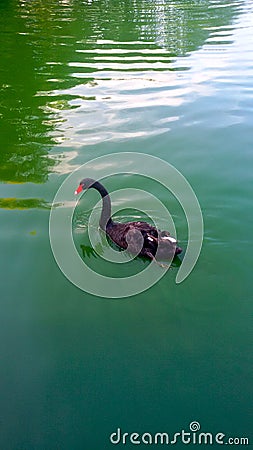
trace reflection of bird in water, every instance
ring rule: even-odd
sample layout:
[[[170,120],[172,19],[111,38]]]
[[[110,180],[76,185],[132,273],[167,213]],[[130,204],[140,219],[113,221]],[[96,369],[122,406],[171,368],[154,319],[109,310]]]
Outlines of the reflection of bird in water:
[[[140,256],[144,256],[152,260],[154,259],[165,260],[181,253],[182,249],[177,246],[177,241],[175,238],[171,237],[169,231],[160,231],[153,226],[145,222],[141,221],[122,223],[114,222],[111,217],[111,201],[108,193],[101,183],[90,178],[86,178],[81,181],[75,193],[77,194],[86,189],[93,188],[97,190],[101,194],[103,202],[103,206],[99,224],[102,230],[106,232],[106,233],[114,243],[122,249],[127,249],[129,252]]]
[[[97,253],[96,252],[92,247],[87,245],[81,244],[80,247],[82,251],[82,256],[84,257],[88,256],[90,258],[92,256],[97,257]]]
[[[82,251],[82,256],[83,258],[88,257],[88,258],[93,257],[97,258],[98,255],[102,255],[103,253],[103,251],[102,246],[96,246],[96,249],[93,249],[91,246],[82,244],[81,243],[80,247]],[[180,259],[176,256],[173,260],[171,267],[179,267],[181,264],[182,263]],[[145,262],[146,258],[142,258],[141,260],[144,264]],[[114,246],[117,248],[118,248],[118,246]],[[113,245],[113,243],[110,244]]]

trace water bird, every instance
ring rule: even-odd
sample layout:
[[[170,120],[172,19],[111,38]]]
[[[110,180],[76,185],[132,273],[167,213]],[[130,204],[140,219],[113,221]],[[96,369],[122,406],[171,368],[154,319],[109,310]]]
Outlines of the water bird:
[[[135,221],[123,223],[113,221],[111,217],[111,200],[109,194],[103,185],[99,182],[90,178],[85,178],[80,183],[75,192],[76,195],[85,190],[92,188],[98,191],[102,198],[102,210],[99,222],[100,227],[115,244],[122,249],[126,249],[131,253],[135,255],[147,257],[151,260],[162,260],[171,259],[182,252],[181,248],[177,246],[177,240],[167,231],[161,231],[148,223],[143,221]]]

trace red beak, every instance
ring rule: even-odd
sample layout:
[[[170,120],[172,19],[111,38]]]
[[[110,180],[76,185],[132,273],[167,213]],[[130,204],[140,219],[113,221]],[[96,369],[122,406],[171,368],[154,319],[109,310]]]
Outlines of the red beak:
[[[75,193],[75,195],[79,194],[83,189],[81,183],[76,190]]]

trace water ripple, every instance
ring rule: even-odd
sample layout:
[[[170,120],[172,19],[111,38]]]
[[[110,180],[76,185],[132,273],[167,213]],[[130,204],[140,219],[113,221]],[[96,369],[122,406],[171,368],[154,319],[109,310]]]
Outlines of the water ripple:
[[[198,51],[185,53],[179,51],[177,55],[158,40],[148,40],[149,34],[142,24],[142,40],[137,39],[125,41],[118,39],[98,38],[76,40],[75,58],[67,63],[70,79],[77,80],[74,85],[65,89],[53,89],[49,95],[58,98],[69,96],[69,107],[60,111],[64,118],[64,126],[60,124],[60,129],[64,127],[65,145],[67,140],[70,146],[91,145],[106,141],[118,141],[141,138],[169,132],[174,123],[181,119],[183,105],[194,102],[201,97],[213,97],[223,82],[234,83],[233,74],[227,72],[228,62],[234,42],[235,25],[219,17],[221,9],[242,11],[242,2],[210,1],[207,6],[216,22],[214,27],[211,19],[207,25],[201,11],[197,20],[203,21],[202,30],[206,33],[203,46]],[[144,14],[139,21],[145,23],[153,18],[154,10],[149,10],[148,15]],[[240,120],[237,113],[229,117],[235,124]],[[169,13],[159,4],[161,15]],[[163,26],[167,24],[168,17],[163,16]],[[163,29],[163,34],[168,39],[168,30]],[[183,49],[181,37],[177,44]],[[171,25],[173,14],[168,21]]]
[[[222,90],[225,96],[229,94],[230,85],[234,86],[233,105],[229,106],[230,110],[219,122],[219,127],[246,119],[239,106],[243,103],[245,112],[250,111],[252,66],[252,57],[247,47],[251,29],[250,3],[239,1],[221,1],[205,0],[191,3],[184,1],[133,2],[129,11],[121,1],[116,8],[112,2],[82,1],[78,8],[72,1],[62,0],[57,7],[49,0],[28,2],[20,0],[16,27],[13,31],[10,23],[2,19],[5,48],[13,48],[12,37],[24,53],[17,64],[21,69],[16,85],[13,84],[12,72],[16,70],[16,63],[9,66],[8,51],[4,55],[7,59],[4,65],[9,77],[3,77],[1,92],[4,98],[0,114],[8,130],[8,150],[4,156],[2,179],[10,179],[15,171],[17,180],[46,180],[49,172],[67,173],[73,167],[78,148],[107,141],[117,142],[133,140],[137,143],[143,139],[168,133],[178,126],[189,126],[207,121],[210,127],[216,120],[215,95]],[[20,155],[12,174],[8,173],[13,164],[9,153]],[[206,99],[206,110],[201,114],[197,114],[199,100]],[[60,148],[46,157],[49,148],[56,145]],[[238,64],[244,65],[244,72],[240,71]],[[26,157],[32,154],[33,158],[28,161]],[[21,118],[20,111],[26,113]]]

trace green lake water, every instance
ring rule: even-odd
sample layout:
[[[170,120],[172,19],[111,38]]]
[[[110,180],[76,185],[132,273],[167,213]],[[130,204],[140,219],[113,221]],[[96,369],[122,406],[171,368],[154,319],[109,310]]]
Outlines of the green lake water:
[[[252,351],[253,337],[252,271],[253,91],[253,7],[252,1],[228,0],[124,0],[1,0],[0,5],[0,125],[1,315],[0,336],[1,358],[1,395],[0,450],[95,450],[136,447],[129,441],[114,446],[108,438],[118,428],[127,433],[146,433],[189,431],[189,423],[197,421],[205,432],[225,434],[224,443],[230,437],[247,437],[253,445]],[[176,266],[151,288],[135,296],[121,299],[105,299],[88,294],[74,286],[61,272],[50,249],[49,220],[50,208],[58,188],[72,171],[93,158],[121,152],[146,153],[160,158],[176,167],[190,183],[201,205],[205,228],[202,251],[194,270],[184,282],[175,284]],[[139,176],[120,174],[125,169],[119,162],[115,169],[118,174],[104,181],[109,190],[137,188],[149,191],[166,205],[175,221],[180,245],[186,250],[188,236],[187,221],[176,199],[158,184]],[[79,203],[73,221],[73,234],[78,252],[92,267],[112,277],[118,277],[119,266],[100,261],[92,254],[81,255],[81,245],[86,245],[88,211],[97,195],[89,190]],[[124,210],[127,205],[122,197],[118,217],[142,217],[136,211]],[[143,270],[149,263],[139,258],[129,264],[130,270]],[[148,202],[147,207],[155,213],[155,207]],[[187,448],[199,447],[192,442]],[[221,448],[215,442],[211,448]]]

